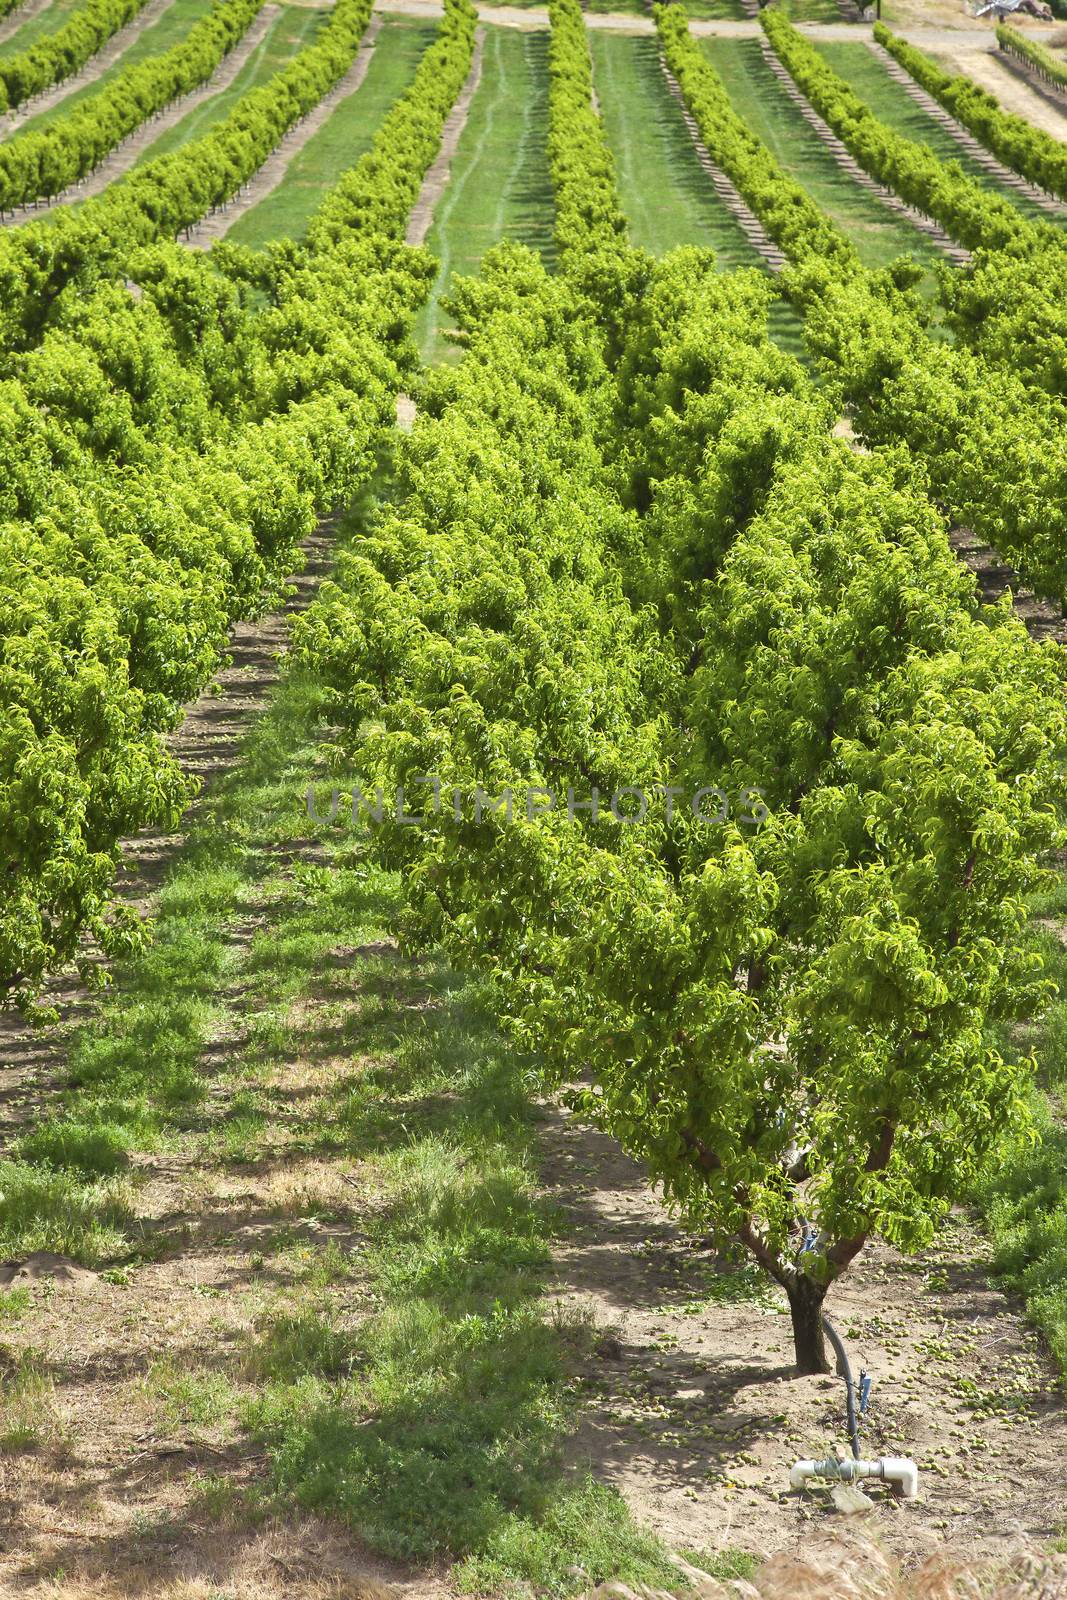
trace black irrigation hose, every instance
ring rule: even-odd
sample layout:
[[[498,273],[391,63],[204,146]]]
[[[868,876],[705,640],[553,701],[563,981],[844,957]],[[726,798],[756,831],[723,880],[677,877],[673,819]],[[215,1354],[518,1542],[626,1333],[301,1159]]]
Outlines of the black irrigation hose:
[[[855,1388],[852,1370],[844,1344],[829,1318],[823,1315],[822,1320],[823,1327],[838,1359],[840,1373],[846,1384],[848,1424],[853,1456],[857,1461],[861,1455],[856,1408]]]

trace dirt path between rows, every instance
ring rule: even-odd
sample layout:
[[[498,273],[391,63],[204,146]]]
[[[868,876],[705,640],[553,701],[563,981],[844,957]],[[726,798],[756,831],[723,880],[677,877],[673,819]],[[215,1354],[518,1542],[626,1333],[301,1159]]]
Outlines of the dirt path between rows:
[[[214,781],[235,766],[242,742],[266,704],[278,678],[277,659],[288,639],[288,618],[309,604],[324,569],[333,526],[325,522],[305,546],[308,562],[293,581],[293,596],[286,608],[255,621],[235,623],[229,638],[229,664],[216,673],[211,685],[186,710],[180,725],[167,737],[167,745],[185,771],[201,781],[205,789],[187,810],[179,831],[147,830],[124,842],[115,889],[122,902],[146,909],[181,849]],[[66,1055],[66,1029],[90,1016],[97,1002],[73,977],[57,976],[46,987],[44,999],[59,1009],[60,1024],[39,1030],[28,1027],[18,1015],[0,1012],[0,1151],[6,1149],[17,1132],[24,1130],[28,1113],[54,1096]]]
[[[325,124],[337,106],[360,88],[368,70],[382,22],[381,16],[372,15],[352,65],[344,76],[306,115],[293,125],[236,197],[215,209],[183,237],[192,249],[204,249],[225,236],[239,219],[270,195],[284,180],[291,162]]]
[[[7,136],[28,120],[50,110],[80,89],[93,83],[116,62],[144,31],[158,21],[171,4],[173,0],[149,0],[148,4],[97,51],[78,72],[23,104],[0,121],[0,137]]]
[[[230,87],[250,57],[262,42],[281,11],[280,5],[268,4],[260,11],[247,31],[204,84],[174,102],[163,112],[145,122],[111,152],[87,177],[72,185],[48,202],[49,206],[76,202],[99,195],[110,184],[134,168],[142,155],[166,132],[175,126],[199,106]],[[0,227],[15,226],[30,219],[40,208],[38,204],[29,203],[0,218]]]
[[[945,63],[968,77],[995,96],[1005,110],[1021,117],[1058,140],[1067,140],[1067,111],[1059,111],[1043,96],[1035,91],[1003,65],[996,52],[967,49],[955,52],[950,57],[940,52]]]
[[[461,90],[444,124],[438,155],[426,173],[418,197],[410,215],[405,234],[405,243],[417,246],[423,244],[431,228],[435,209],[446,189],[450,178],[451,166],[468,119],[470,108],[481,78],[485,31],[480,26],[476,30],[470,70]]]
[[[298,1515],[282,1520],[226,1509],[210,1488],[223,1482],[233,1496],[267,1486],[265,1454],[227,1415],[184,1410],[181,1385],[188,1374],[209,1386],[212,1372],[239,1369],[263,1307],[301,1289],[323,1248],[357,1250],[355,1226],[319,1222],[323,1209],[351,1209],[346,1157],[313,1162],[293,1149],[308,1093],[332,1085],[350,1062],[329,1052],[336,1016],[308,1031],[307,1053],[275,1067],[290,1104],[272,1126],[270,1149],[254,1163],[230,1160],[210,1140],[224,1126],[235,1086],[213,1082],[239,1056],[253,1017],[240,989],[225,988],[226,1022],[209,1041],[202,1069],[213,1081],[201,1124],[154,1155],[139,1157],[136,1209],[140,1239],[155,1241],[135,1268],[102,1273],[75,1268],[37,1287],[25,1313],[5,1316],[0,1352],[4,1427],[12,1426],[12,1376],[31,1362],[39,1382],[29,1402],[36,1447],[0,1449],[0,1593],[45,1593],[52,1600],[313,1600],[342,1595],[361,1600],[444,1600],[442,1581],[375,1558],[336,1522]],[[291,617],[307,605],[329,567],[333,528],[325,522],[304,547],[308,558],[285,610],[232,630],[232,662],[190,709],[169,743],[184,767],[206,781],[179,834],[142,834],[126,843],[122,895],[140,905],[150,898],[219,784],[241,761],[241,745],[271,701]],[[66,1054],[62,1027],[34,1035],[12,1018],[0,1019],[5,1135],[56,1092]],[[272,917],[271,897],[292,875],[322,862],[316,838],[293,838],[279,851],[267,815],[248,845],[262,856],[263,882],[226,939],[238,956]],[[341,1316],[361,1294],[358,1276],[332,1292]],[[337,995],[354,1011],[362,997],[346,991],[345,963],[332,974]],[[77,1020],[93,1007],[74,992],[63,1021]]]

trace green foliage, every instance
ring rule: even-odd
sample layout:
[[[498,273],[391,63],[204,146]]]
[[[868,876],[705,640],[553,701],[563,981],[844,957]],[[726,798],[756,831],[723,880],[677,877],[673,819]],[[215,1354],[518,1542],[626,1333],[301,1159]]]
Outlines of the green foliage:
[[[1067,155],[1062,142],[1037,127],[1023,117],[1002,110],[996,97],[963,75],[950,73],[920,50],[892,33],[883,23],[875,23],[874,36],[913,77],[1005,164],[1052,195],[1067,196]],[[998,27],[998,38],[1005,34],[1022,39],[1014,30]],[[1033,48],[1054,61],[1039,45]],[[1067,82],[1067,70],[1060,68],[1063,79]]]
[[[384,120],[370,150],[340,179],[312,219],[307,236],[311,249],[323,248],[352,232],[400,234],[420,189],[423,175],[436,155],[445,118],[470,69],[477,16],[471,0],[449,0],[438,36],[422,58],[411,87],[396,102]]]
[[[724,84],[689,32],[683,8],[676,5],[657,5],[654,13],[667,62],[678,81],[687,104],[699,126],[701,137],[713,160],[729,175],[770,235],[795,260],[814,255],[843,275],[858,272],[860,263],[850,242],[800,185],[792,181],[732,107]]]
[[[210,14],[194,26],[182,41],[165,53],[124,69],[105,87],[44,130],[30,130],[0,144],[0,209],[13,208],[39,196],[53,197],[94,169],[109,151],[170,102],[207,80],[245,31],[264,0],[218,0]]]
[[[1005,616],[982,618],[940,522],[896,455],[861,458],[830,438],[834,410],[764,335],[771,288],[754,274],[721,280],[698,252],[679,252],[651,271],[621,334],[612,309],[603,328],[582,284],[552,280],[527,253],[507,248],[456,295],[470,351],[459,371],[426,381],[420,418],[399,456],[398,498],[297,628],[297,644],[335,688],[334,717],[368,786],[404,784],[420,830],[384,818],[376,837],[405,878],[408,941],[434,941],[489,968],[517,1033],[564,1083],[588,1074],[579,1106],[641,1160],[692,1219],[738,1237],[790,1291],[802,1276],[835,1277],[873,1231],[908,1247],[923,1242],[1001,1130],[1022,1116],[1024,1074],[984,1042],[985,1022],[1038,1004],[1041,977],[1020,940],[1023,893],[1058,834],[1063,666]],[[762,793],[771,815],[757,830],[736,815],[708,830],[683,806],[626,827],[606,804],[616,790],[676,784],[687,795],[709,783]],[[528,789],[587,797],[596,788],[600,814],[525,811]],[[801,1263],[796,1255],[802,1217],[821,1228],[820,1250]],[[412,793],[417,774],[436,774],[453,809]],[[513,813],[475,811],[476,793],[515,796]],[[590,253],[604,270],[598,207],[590,221]]]
[[[1038,1142],[1006,1151],[980,1180],[974,1193],[994,1242],[994,1263],[1009,1285],[1025,1298],[1029,1316],[1044,1333],[1067,1382],[1067,1131],[1047,1104],[1037,1108]]]
[[[975,351],[933,340],[901,299],[862,282],[843,283],[814,266],[793,280],[806,306],[806,336],[831,382],[838,384],[861,437],[873,445],[905,444],[924,468],[932,491],[958,524],[972,528],[1005,557],[1017,563],[1039,592],[1062,598],[1067,594],[1067,448],[1062,403],[1031,388],[1025,371],[1013,372],[982,358],[987,339],[1006,358],[1013,328],[1035,343],[1036,379],[1061,387],[1067,368],[1035,315],[1027,322],[1027,311],[1037,299],[1048,310],[1051,302],[1037,290],[1012,311],[1010,296],[977,339]],[[953,320],[972,322],[983,300],[1004,298],[1004,278],[992,254],[973,279],[952,290],[949,303]],[[1063,320],[1059,307],[1052,308],[1057,324]]]
[[[263,604],[293,567],[299,543],[316,520],[366,481],[411,353],[405,334],[429,278],[429,262],[396,241],[469,61],[474,12],[457,0],[436,45],[364,158],[326,202],[309,249],[282,244],[260,258],[230,246],[208,261],[162,245],[137,254],[127,238],[122,270],[139,293],[91,277],[51,300],[47,319],[0,394],[0,421],[20,468],[9,476],[0,507],[6,523],[0,572],[5,617],[0,629],[0,791],[8,875],[0,923],[0,995],[28,1004],[43,975],[74,955],[86,930],[113,956],[129,949],[139,935],[135,916],[115,907],[111,894],[116,840],[146,825],[172,825],[191,791],[160,737],[216,669],[230,622]],[[317,42],[263,93],[287,124],[344,70],[367,18],[366,0],[342,0]],[[210,140],[237,138],[243,163],[258,161],[236,115],[221,130],[133,181],[150,187],[178,162],[211,174]]]
[[[1009,201],[1000,197],[966,176],[956,162],[942,162],[925,146],[887,128],[778,8],[766,7],[761,14],[761,23],[774,49],[797,84],[864,169],[926,215],[935,217],[951,236],[967,247],[1012,248],[1022,253],[1038,242],[1053,244],[1062,238],[1052,224],[1029,223]]]
[[[616,194],[614,164],[599,115],[593,107],[592,69],[581,8],[570,0],[558,0],[550,9],[552,27],[549,64],[550,78],[549,156],[557,207],[556,239],[559,252],[573,269],[581,259],[604,253],[617,260],[623,254],[618,248],[625,239],[626,225]]]
[[[636,1525],[622,1496],[614,1489],[587,1478],[559,1494],[538,1517],[511,1514],[494,1530],[483,1551],[460,1562],[451,1576],[460,1594],[492,1596],[527,1593],[532,1586],[539,1595],[566,1596],[605,1582],[651,1585],[674,1592],[680,1585],[680,1575],[658,1539]]]
[[[60,207],[44,220],[6,231],[0,241],[0,284],[3,288],[0,342],[22,348],[37,342],[56,295],[71,281],[84,282],[121,274],[131,249],[176,234],[228,199],[257,170],[291,126],[310,110],[347,71],[370,17],[370,0],[339,0],[313,41],[266,84],[243,95],[223,122],[182,148],[141,165],[78,208]]]
[[[1031,67],[1036,69],[1041,77],[1058,87],[1067,87],[1067,68],[1061,60],[1037,40],[1022,34],[1016,29],[1000,23],[995,32],[999,44],[1007,52],[1020,56]]]
[[[87,0],[61,29],[38,40],[24,51],[0,55],[0,111],[13,108],[52,85],[74,75],[107,40],[142,9],[147,0]]]

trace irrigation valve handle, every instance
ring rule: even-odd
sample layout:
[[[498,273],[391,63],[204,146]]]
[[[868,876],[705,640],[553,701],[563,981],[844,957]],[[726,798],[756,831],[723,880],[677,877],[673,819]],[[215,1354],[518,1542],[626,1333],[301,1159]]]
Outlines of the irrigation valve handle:
[[[794,1489],[803,1489],[810,1478],[817,1477],[849,1482],[864,1479],[881,1479],[898,1487],[903,1499],[915,1499],[918,1489],[918,1467],[910,1458],[887,1457],[876,1460],[839,1459],[832,1456],[824,1461],[798,1460],[790,1470],[790,1486]]]

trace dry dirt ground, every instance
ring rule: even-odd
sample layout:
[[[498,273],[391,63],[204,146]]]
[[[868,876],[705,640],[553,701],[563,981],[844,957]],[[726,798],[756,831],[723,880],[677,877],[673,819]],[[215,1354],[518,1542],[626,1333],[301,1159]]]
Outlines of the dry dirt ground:
[[[137,1212],[156,1247],[134,1269],[98,1274],[80,1270],[34,1287],[32,1308],[4,1333],[0,1362],[9,1376],[32,1365],[42,1383],[3,1409],[5,1432],[28,1406],[40,1439],[32,1453],[0,1454],[0,1593],[214,1600],[376,1594],[375,1584],[397,1585],[414,1600],[433,1600],[449,1591],[442,1573],[406,1571],[372,1559],[352,1536],[323,1522],[249,1522],[233,1494],[265,1483],[267,1463],[224,1406],[220,1416],[199,1413],[182,1386],[190,1373],[243,1387],[242,1362],[268,1309],[302,1292],[326,1250],[343,1253],[347,1272],[321,1290],[342,1326],[368,1311],[359,1265],[362,1226],[376,1202],[366,1169],[344,1154],[308,1160],[292,1138],[314,1097],[331,1092],[360,1066],[330,1043],[345,1034],[347,1007],[357,1007],[341,962],[300,1005],[306,1051],[276,1064],[271,1085],[291,1103],[255,1162],[241,1166],[182,1150],[143,1159]],[[714,1253],[676,1227],[617,1148],[551,1103],[542,1107],[545,1195],[562,1212],[553,1294],[595,1322],[594,1351],[574,1375],[583,1420],[569,1447],[570,1462],[616,1484],[636,1514],[676,1547],[768,1553],[803,1545],[840,1521],[824,1493],[789,1495],[788,1468],[796,1457],[847,1451],[840,1380],[791,1378],[789,1326],[777,1297],[747,1276],[726,1275]],[[985,1252],[974,1225],[960,1216],[938,1246],[917,1263],[874,1249],[834,1297],[832,1311],[854,1357],[876,1380],[865,1438],[871,1455],[909,1453],[920,1462],[920,1499],[907,1505],[871,1489],[876,1508],[862,1519],[885,1545],[913,1559],[949,1541],[970,1550],[997,1550],[1024,1534],[1043,1544],[1061,1529],[1067,1503],[1067,1414],[1051,1366],[1017,1311],[985,1278]],[[395,955],[398,992],[417,992],[419,974]],[[233,1032],[214,1041],[213,1052],[237,1053],[242,1039]]]
[[[945,65],[966,75],[997,98],[1004,110],[1022,117],[1059,140],[1067,140],[1067,103],[1062,111],[1003,66],[994,52],[967,48],[947,52],[940,49],[937,53]]]
[[[585,1418],[572,1452],[616,1484],[636,1512],[677,1545],[767,1553],[802,1542],[837,1519],[823,1490],[801,1497],[788,1493],[788,1468],[800,1457],[848,1454],[843,1385],[837,1377],[795,1378],[790,1375],[792,1341],[783,1299],[753,1279],[724,1275],[715,1253],[674,1226],[631,1162],[612,1143],[554,1108],[546,1108],[550,1190],[574,1218],[574,1235],[559,1253],[557,1294],[587,1311],[603,1334],[582,1378]],[[866,1367],[874,1379],[864,1453],[910,1455],[920,1464],[920,1498],[911,1505],[869,1488],[878,1506],[865,1520],[889,1547],[910,1555],[925,1554],[947,1539],[977,1551],[1000,1547],[1022,1533],[1044,1541],[1061,1530],[1067,1511],[1067,1410],[1051,1363],[1013,1305],[987,1281],[985,1248],[974,1223],[961,1215],[921,1261],[905,1260],[883,1246],[868,1251],[827,1305],[857,1367]]]

